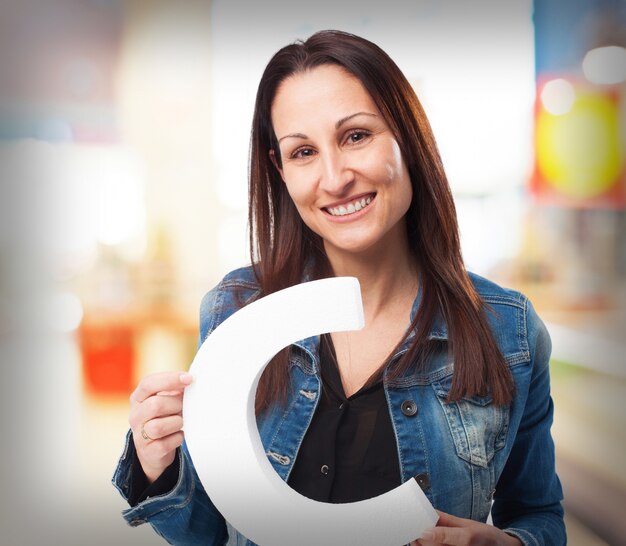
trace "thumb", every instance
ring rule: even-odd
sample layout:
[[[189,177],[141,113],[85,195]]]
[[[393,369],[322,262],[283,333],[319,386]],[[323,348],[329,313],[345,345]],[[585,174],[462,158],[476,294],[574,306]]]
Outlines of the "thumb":
[[[448,527],[462,527],[468,525],[468,520],[463,518],[458,517],[441,511],[437,511],[439,518],[437,522],[437,526]]]
[[[439,544],[445,544],[451,546],[460,546],[464,544],[464,531],[462,528],[444,527],[436,527],[424,532],[420,538],[421,539]]]

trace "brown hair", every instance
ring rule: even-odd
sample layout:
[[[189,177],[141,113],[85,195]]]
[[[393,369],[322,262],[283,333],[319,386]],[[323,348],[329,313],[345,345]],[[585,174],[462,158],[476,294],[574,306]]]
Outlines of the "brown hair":
[[[488,325],[484,307],[467,273],[462,259],[455,206],[431,128],[417,96],[402,72],[386,53],[372,42],[345,32],[329,30],[316,33],[303,42],[299,41],[280,49],[269,62],[262,76],[257,92],[251,139],[249,191],[250,248],[255,274],[260,284],[262,296],[301,282],[306,266],[314,263],[317,277],[332,275],[319,237],[303,223],[270,156],[271,149],[280,165],[281,159],[271,119],[271,108],[278,87],[289,76],[326,64],[340,66],[359,79],[374,101],[398,142],[410,176],[414,196],[406,216],[408,237],[419,267],[422,301],[411,327],[416,334],[408,350],[388,377],[397,377],[424,360],[431,349],[428,337],[436,315],[440,311],[447,324],[450,350],[454,358],[454,371],[449,400],[491,392],[495,404],[508,404],[515,389],[511,374]],[[257,413],[275,401],[284,400],[289,382],[287,349],[275,356],[262,376],[257,392]]]

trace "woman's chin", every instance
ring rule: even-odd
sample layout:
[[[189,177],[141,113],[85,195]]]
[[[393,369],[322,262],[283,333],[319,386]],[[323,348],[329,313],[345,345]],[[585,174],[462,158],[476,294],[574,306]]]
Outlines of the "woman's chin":
[[[331,255],[354,255],[367,254],[376,246],[376,242],[369,239],[359,238],[349,238],[351,239],[331,240],[325,240],[324,244],[327,254]]]

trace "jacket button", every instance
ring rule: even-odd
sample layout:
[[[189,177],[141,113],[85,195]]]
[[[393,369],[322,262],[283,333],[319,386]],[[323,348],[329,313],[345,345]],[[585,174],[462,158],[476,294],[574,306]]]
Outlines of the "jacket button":
[[[401,405],[401,409],[402,413],[406,416],[411,417],[417,414],[417,406],[415,402],[411,400],[405,400]]]
[[[325,464],[321,466],[320,470],[323,475],[327,475],[329,471],[329,466]]]
[[[421,473],[417,475],[414,478],[423,491],[424,490],[430,487],[430,480],[428,474],[425,473]]]

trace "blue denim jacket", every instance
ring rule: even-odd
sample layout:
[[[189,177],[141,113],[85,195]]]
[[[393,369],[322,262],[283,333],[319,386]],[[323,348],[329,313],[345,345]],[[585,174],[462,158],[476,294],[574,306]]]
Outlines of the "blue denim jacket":
[[[445,402],[452,380],[453,366],[446,351],[447,329],[443,320],[436,321],[429,337],[442,341],[441,351],[435,354],[425,369],[411,372],[393,381],[385,380],[385,393],[396,438],[402,481],[416,478],[435,508],[457,516],[485,522],[491,510],[493,524],[530,546],[566,544],[561,486],[554,467],[554,447],[550,432],[553,414],[548,367],[551,345],[547,330],[526,297],[517,292],[503,288],[473,273],[471,278],[480,296],[490,309],[488,317],[499,346],[509,365],[515,381],[516,391],[511,407],[494,407],[490,396],[474,396],[450,403]],[[234,545],[249,546],[253,544],[225,521],[204,491],[184,445],[179,451],[180,473],[176,487],[168,494],[150,498],[123,512],[125,519],[134,526],[147,522],[172,545]],[[265,451],[274,469],[286,481],[316,407],[321,387],[318,357],[318,336],[295,343],[290,364],[291,388],[286,408],[275,407],[260,415],[257,421]],[[203,300],[200,312],[200,342],[237,309],[257,297],[260,290],[249,267],[230,272]],[[129,432],[125,448],[114,475],[113,482],[123,496],[128,498],[134,448]],[[413,317],[421,299],[419,292],[412,309]],[[410,336],[394,358],[399,357],[407,348]]]

